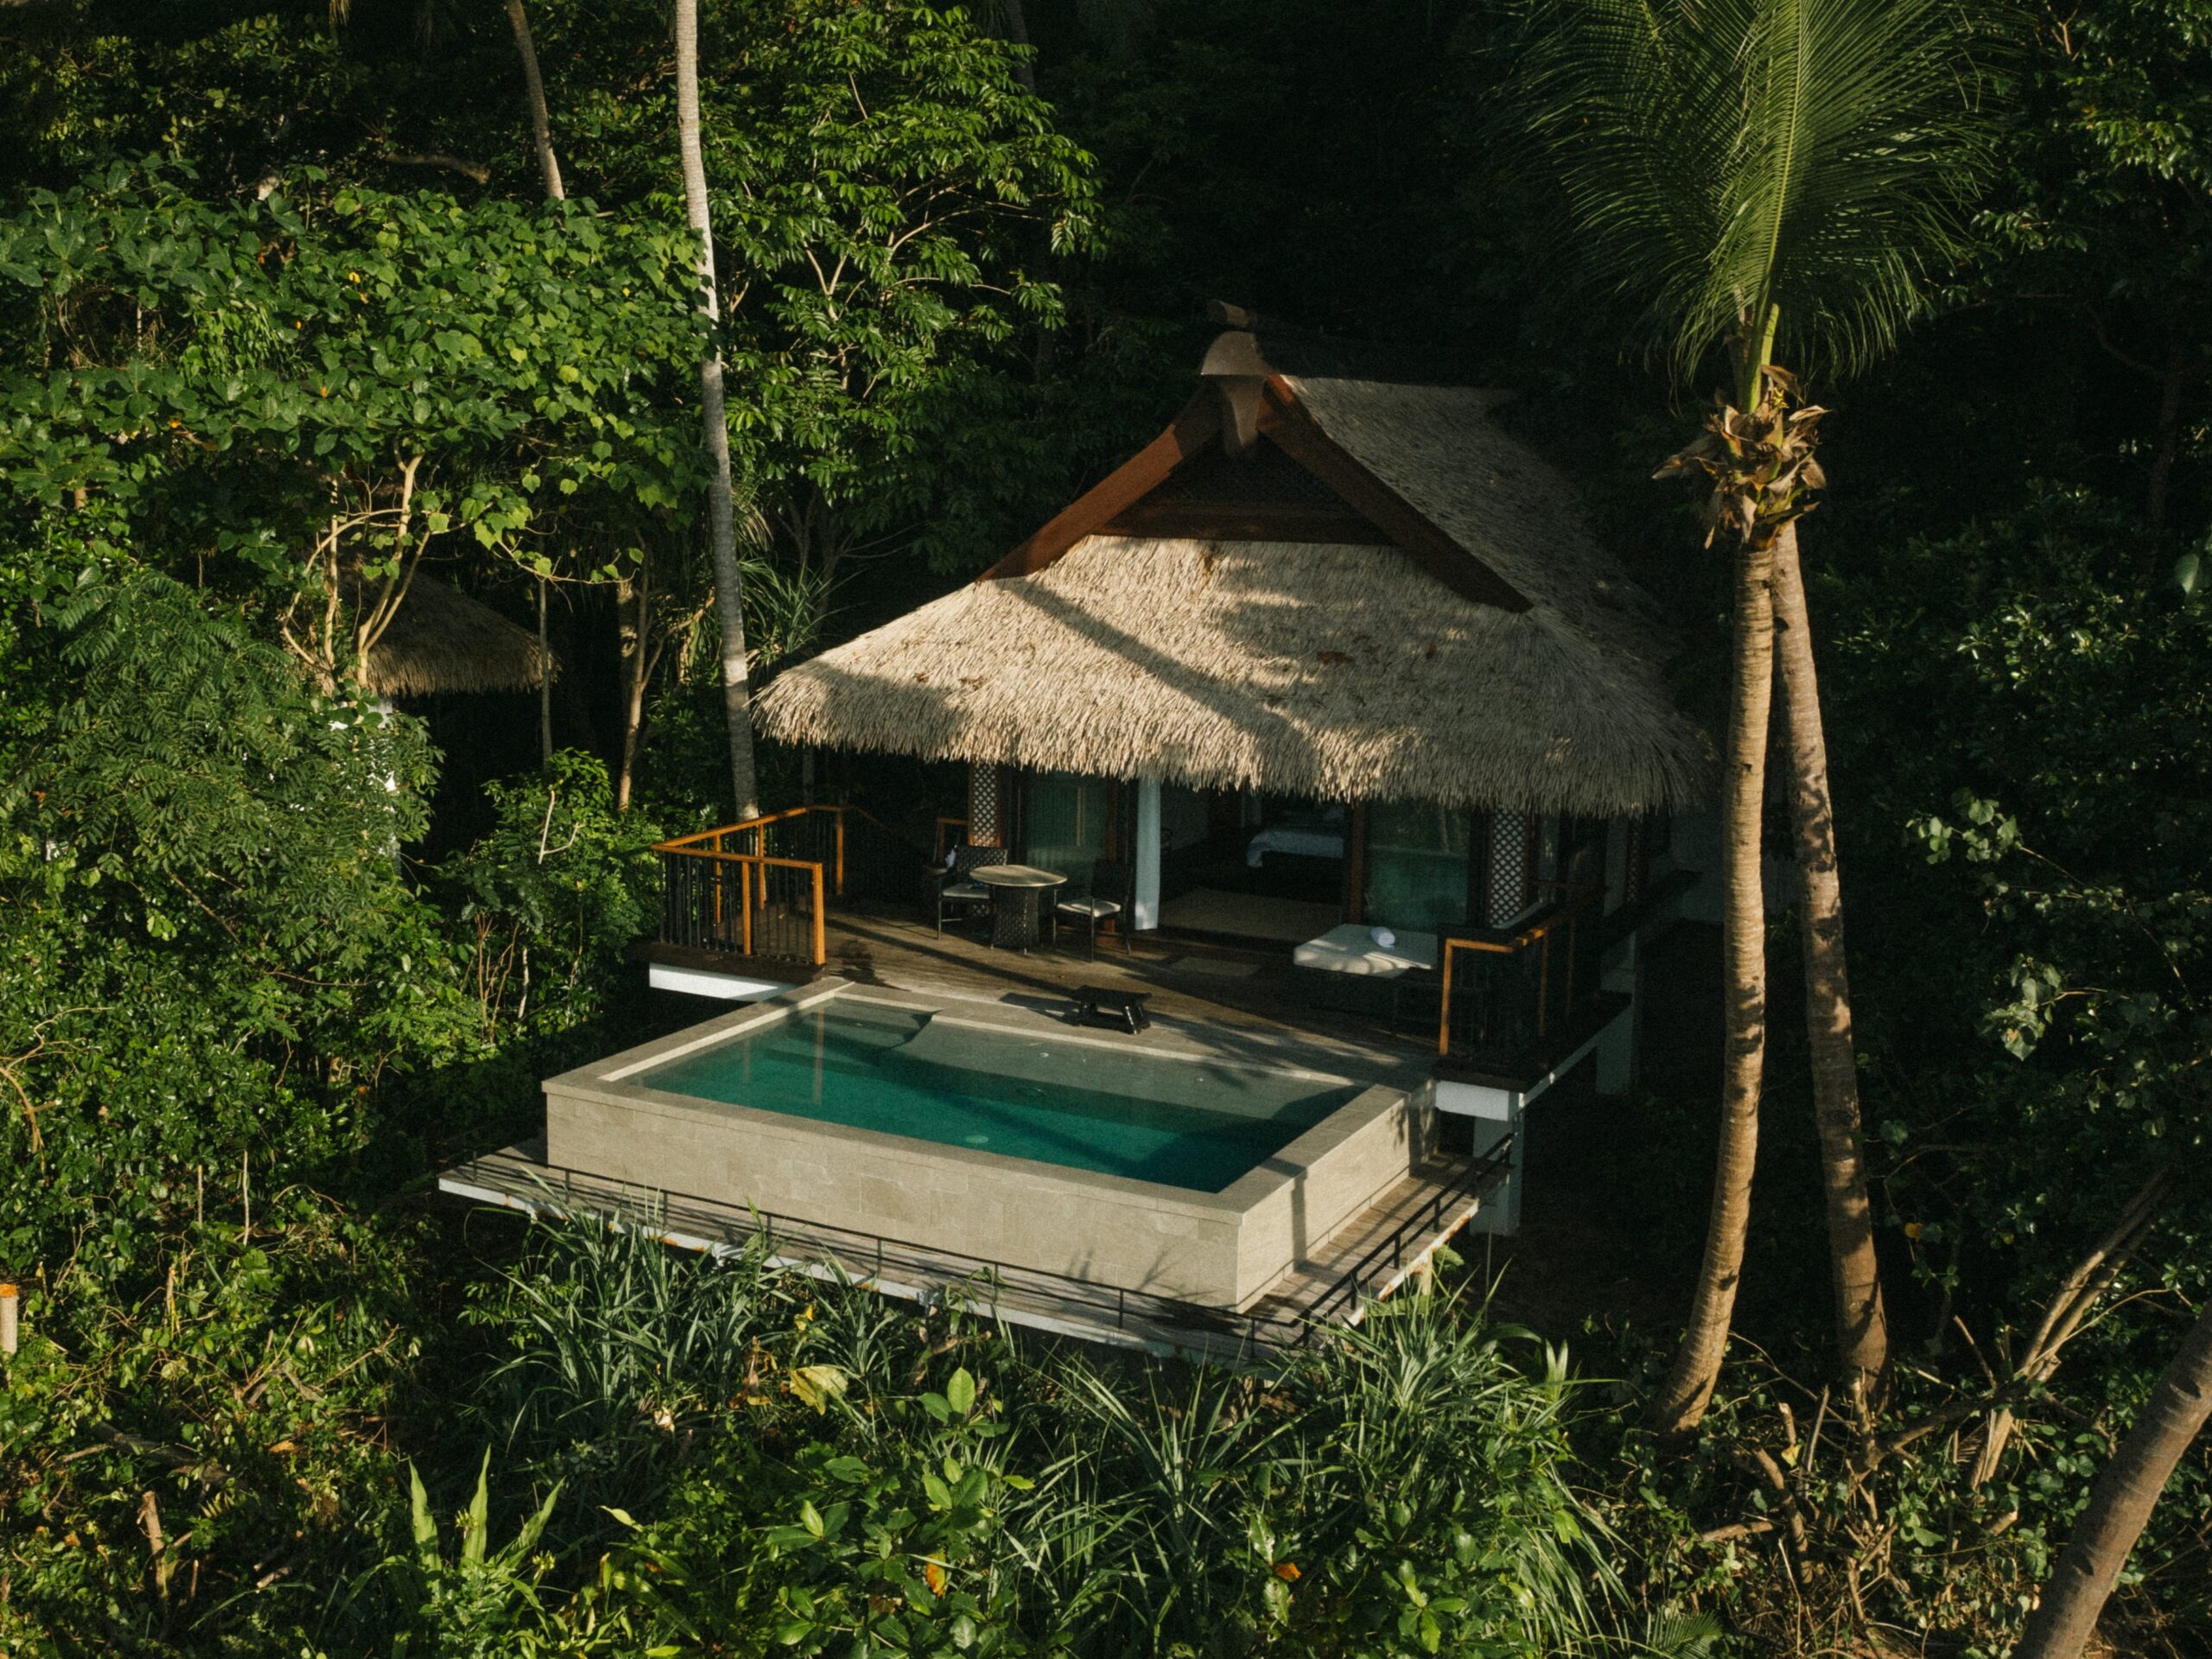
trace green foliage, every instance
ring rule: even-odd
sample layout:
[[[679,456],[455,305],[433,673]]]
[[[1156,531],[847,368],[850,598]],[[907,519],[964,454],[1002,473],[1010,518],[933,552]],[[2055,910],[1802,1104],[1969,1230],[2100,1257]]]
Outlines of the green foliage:
[[[1009,480],[980,491],[974,480],[1037,462],[1022,426],[1033,405],[1012,380],[1017,333],[1057,326],[1061,302],[1049,276],[1052,257],[1087,246],[1095,206],[1090,160],[1014,77],[1011,52],[964,15],[906,3],[856,7],[824,0],[790,0],[787,4],[725,10],[702,30],[703,149],[722,266],[735,455],[773,524],[783,559],[834,569],[847,551],[893,538],[936,563],[973,562],[1004,529]],[[603,168],[624,195],[664,188],[671,93],[659,84],[643,95],[625,79],[575,87],[575,128],[589,135],[585,165]],[[651,27],[634,13],[599,25],[626,31]]]
[[[615,993],[620,977],[632,970],[621,952],[657,924],[658,870],[651,849],[661,832],[639,813],[617,813],[605,767],[591,755],[560,750],[538,775],[487,784],[486,793],[497,817],[491,831],[436,872],[436,890],[456,950],[462,984],[479,1010],[481,1040],[492,1046],[513,1034],[562,1032],[594,1015]]]
[[[743,1643],[767,1633],[802,1651],[842,1651],[857,1638],[894,1652],[1024,1652],[1567,1653],[1589,1648],[1618,1590],[1598,1554],[1605,1533],[1566,1481],[1565,1421],[1573,1395],[1556,1354],[1540,1378],[1522,1374],[1470,1307],[1419,1296],[1302,1361],[1271,1388],[1227,1371],[1096,1365],[1047,1351],[1032,1357],[954,1307],[918,1318],[855,1286],[766,1274],[757,1253],[718,1264],[670,1255],[644,1216],[635,1234],[586,1224],[538,1230],[529,1263],[481,1295],[473,1315],[505,1349],[480,1395],[487,1418],[539,1478],[602,1478],[620,1468],[622,1581],[642,1586],[669,1640]]]
[[[2158,1165],[2200,1166],[2203,1117],[2196,1077],[2212,1038],[2203,1003],[2212,872],[2203,853],[2212,825],[2199,781],[2206,765],[2212,619],[2141,582],[2133,522],[2083,494],[2045,490],[2018,518],[1892,551],[1884,577],[1847,603],[1846,658],[1943,717],[1939,741],[1923,754],[1890,760],[1872,808],[1890,814],[1892,881],[1944,924],[1938,951],[1904,950],[1874,965],[1877,988],[1902,998],[1876,1052],[1884,1066],[1923,1068],[1883,1128],[1903,1169],[1891,1193],[1935,1272],[1960,1246],[2011,1262],[2024,1290],[2050,1283]],[[1979,1026],[1987,1041],[1964,1050],[1923,1033],[1930,1017],[1951,1030]],[[1912,1155],[1919,1141],[1959,1146],[1962,1133],[1974,1156]],[[2186,1258],[2196,1223],[2158,1248]]]
[[[296,202],[280,194],[245,207],[206,200],[188,175],[118,167],[62,194],[40,192],[1,226],[0,470],[18,498],[51,509],[73,493],[95,491],[124,506],[137,538],[245,589],[265,588],[295,651],[324,673],[347,674],[369,645],[319,614],[342,573],[403,580],[427,549],[490,548],[547,570],[563,543],[591,543],[582,569],[601,578],[626,568],[645,516],[677,507],[690,487],[696,438],[671,404],[671,379],[688,373],[700,345],[688,305],[687,247],[680,228],[648,219],[604,219],[586,204],[478,203],[344,188]]]
[[[13,639],[0,860],[0,940],[11,966],[0,995],[0,1058],[10,1107],[0,1140],[10,1162],[38,1173],[0,1195],[0,1253],[29,1260],[51,1246],[56,1229],[102,1234],[123,1251],[133,1230],[191,1207],[196,1181],[257,1157],[303,1171],[360,1146],[363,1098],[385,1069],[442,1050],[461,1031],[433,916],[405,887],[396,854],[419,829],[428,756],[413,721],[308,689],[283,655],[166,578],[93,571],[30,618]]]
[[[235,1170],[211,1174],[199,1197],[206,1221],[186,1220],[122,1273],[88,1253],[53,1265],[27,1285],[26,1338],[0,1389],[0,1572],[11,1593],[0,1600],[0,1639],[11,1653],[45,1654],[91,1645],[131,1649],[181,1643],[226,1604],[257,1603],[245,1626],[267,1628],[273,1601],[282,1624],[302,1634],[325,1618],[334,1589],[368,1567],[401,1520],[388,1499],[393,1469],[386,1428],[422,1341],[410,1328],[423,1260],[335,1206],[297,1190],[255,1196],[248,1234]]]
[[[505,1546],[490,1548],[489,1450],[479,1468],[473,1497],[454,1522],[457,1548],[450,1556],[441,1548],[440,1528],[418,1470],[409,1464],[410,1526],[415,1549],[386,1561],[361,1588],[364,1594],[397,1597],[405,1609],[391,1643],[394,1655],[433,1655],[459,1659],[510,1654],[575,1653],[578,1649],[547,1616],[537,1586],[553,1563],[550,1557],[536,1552],[561,1496],[557,1484]]]
[[[1649,343],[1687,377],[1717,343],[1756,348],[1771,308],[1779,307],[1787,356],[1857,367],[1890,348],[1901,325],[1923,308],[1925,276],[1961,249],[1970,205],[1993,161],[1969,51],[1980,32],[1974,10],[1936,0],[1732,0],[1720,4],[1609,3],[1535,5],[1519,65],[1528,121],[1555,169],[1576,229],[1571,261],[1593,294],[1635,307]]]

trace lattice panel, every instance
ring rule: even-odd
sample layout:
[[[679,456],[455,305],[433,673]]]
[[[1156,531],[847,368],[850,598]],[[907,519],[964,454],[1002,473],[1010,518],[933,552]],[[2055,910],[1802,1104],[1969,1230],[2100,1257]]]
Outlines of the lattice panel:
[[[1624,820],[1625,847],[1622,904],[1631,905],[1641,902],[1649,891],[1653,820],[1650,814],[1633,814]]]
[[[1508,925],[1529,908],[1535,867],[1535,821],[1526,813],[1502,810],[1492,813],[1487,887],[1489,912],[1484,925],[1494,928]]]
[[[1001,828],[1000,772],[995,766],[972,765],[969,769],[969,841],[973,844],[982,846],[1002,845]]]

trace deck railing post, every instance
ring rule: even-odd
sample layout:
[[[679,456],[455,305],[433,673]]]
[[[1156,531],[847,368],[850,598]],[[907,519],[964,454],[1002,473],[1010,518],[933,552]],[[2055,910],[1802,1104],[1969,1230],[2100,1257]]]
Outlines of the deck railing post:
[[[826,913],[823,869],[818,862],[810,867],[812,906],[811,959],[816,967],[826,963]]]
[[[751,868],[741,863],[737,868],[740,879],[741,899],[741,951],[747,956],[753,954],[753,874]]]
[[[1451,1050],[1451,1022],[1452,985],[1452,958],[1454,941],[1446,938],[1442,944],[1442,979],[1440,995],[1439,1055],[1448,1058]]]

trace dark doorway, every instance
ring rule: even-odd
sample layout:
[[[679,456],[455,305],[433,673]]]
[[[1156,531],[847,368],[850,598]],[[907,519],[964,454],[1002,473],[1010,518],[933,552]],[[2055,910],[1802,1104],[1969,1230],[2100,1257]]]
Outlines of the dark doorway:
[[[1344,805],[1252,791],[1202,791],[1169,785],[1161,790],[1161,929],[1167,931],[1287,948],[1324,933],[1344,918],[1351,813]]]

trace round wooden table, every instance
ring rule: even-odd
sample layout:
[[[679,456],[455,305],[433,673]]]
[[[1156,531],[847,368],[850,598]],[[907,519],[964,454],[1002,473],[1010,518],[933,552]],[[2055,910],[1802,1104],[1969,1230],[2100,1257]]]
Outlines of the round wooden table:
[[[1065,884],[1068,878],[1064,874],[1027,865],[1007,864],[979,867],[970,873],[974,880],[992,889],[992,945],[1026,951],[1036,945],[1039,933],[1043,897]]]

